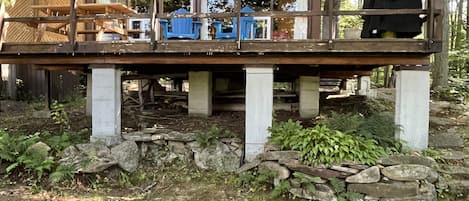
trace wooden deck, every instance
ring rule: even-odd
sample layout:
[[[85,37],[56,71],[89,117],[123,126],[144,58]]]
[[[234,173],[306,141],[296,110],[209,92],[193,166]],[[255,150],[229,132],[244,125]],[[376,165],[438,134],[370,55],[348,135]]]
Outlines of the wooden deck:
[[[427,9],[365,9],[353,11],[334,11],[332,5],[324,5],[329,8],[325,10],[310,9],[306,11],[286,12],[273,11],[265,12],[240,13],[240,3],[236,4],[233,12],[227,13],[193,13],[181,15],[176,15],[163,12],[163,8],[156,5],[163,5],[162,0],[155,0],[151,2],[153,6],[148,14],[137,14],[126,6],[118,4],[101,5],[91,4],[76,4],[75,0],[71,0],[70,6],[59,5],[55,6],[32,6],[32,8],[47,14],[47,16],[5,18],[0,27],[1,32],[4,22],[29,24],[35,25],[61,23],[68,24],[57,29],[55,33],[68,34],[69,41],[53,42],[33,42],[13,43],[3,42],[0,47],[0,63],[55,65],[118,64],[258,64],[353,65],[386,65],[390,64],[423,65],[428,65],[430,61],[429,55],[441,51],[441,15],[440,0],[427,0]],[[204,19],[218,17],[263,16],[272,19],[282,17],[300,17],[312,19],[324,16],[332,17],[342,15],[379,15],[412,14],[425,14],[428,21],[423,39],[338,39],[331,34],[335,21],[329,20],[329,34],[322,37],[324,39],[284,40],[241,40],[238,33],[238,40],[164,40],[156,37],[159,31],[156,26],[155,20],[177,17],[190,17]],[[104,20],[118,20],[124,22],[129,19],[143,17],[151,19],[151,37],[145,41],[130,41],[126,38],[129,31],[120,29],[116,31],[108,28],[100,30],[101,34],[114,31],[124,36],[124,40],[114,41],[77,41],[77,34],[96,34],[98,30],[77,30],[77,24],[87,22],[98,22]],[[306,31],[311,32],[314,27],[308,27]],[[320,37],[309,35],[308,39]],[[43,31],[52,31],[43,27]]]

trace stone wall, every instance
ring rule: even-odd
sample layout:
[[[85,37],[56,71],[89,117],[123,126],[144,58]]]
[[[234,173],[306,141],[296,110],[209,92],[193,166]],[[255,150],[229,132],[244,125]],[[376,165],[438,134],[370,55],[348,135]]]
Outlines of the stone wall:
[[[432,167],[437,164],[433,159],[420,156],[391,156],[381,159],[377,165],[371,166],[356,163],[351,161],[329,166],[322,165],[318,165],[314,167],[301,164],[299,160],[300,153],[295,151],[281,151],[275,146],[267,144],[265,152],[254,161],[244,165],[239,169],[239,173],[254,169],[266,169],[275,172],[277,176],[275,180],[274,184],[278,184],[281,180],[285,180],[290,183],[290,187],[289,191],[293,196],[313,200],[320,200],[329,201],[338,199],[340,193],[343,197],[348,192],[359,193],[363,195],[363,200],[395,201],[414,200],[432,201],[437,199],[437,193],[435,185],[439,180],[439,174]],[[336,192],[332,184],[332,180],[337,180],[345,185],[345,192]],[[313,191],[309,186],[314,185]]]

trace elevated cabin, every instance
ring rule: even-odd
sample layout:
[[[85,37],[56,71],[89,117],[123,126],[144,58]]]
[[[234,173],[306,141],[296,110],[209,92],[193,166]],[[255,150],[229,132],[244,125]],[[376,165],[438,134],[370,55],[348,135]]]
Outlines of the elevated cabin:
[[[244,90],[246,118],[245,153],[248,160],[261,150],[268,135],[267,128],[271,125],[273,106],[273,81],[297,83],[300,117],[310,118],[319,114],[319,78],[336,78],[345,79],[359,76],[363,91],[369,86],[369,77],[373,68],[385,65],[395,65],[397,70],[396,89],[396,123],[402,127],[396,135],[406,142],[408,147],[419,150],[428,147],[428,116],[430,55],[441,51],[442,41],[442,0],[411,1],[407,0],[381,1],[381,5],[375,5],[365,0],[365,9],[360,8],[349,10],[339,9],[332,0],[272,0],[258,1],[238,0],[220,1],[223,7],[208,0],[186,0],[176,7],[168,1],[153,0],[138,10],[131,9],[142,5],[132,5],[127,2],[116,3],[100,1],[91,3],[74,0],[60,2],[46,1],[37,1],[32,5],[15,5],[9,9],[26,10],[4,18],[1,22],[1,34],[0,64],[31,64],[37,69],[53,70],[70,69],[83,70],[90,73],[88,81],[90,102],[93,118],[92,140],[103,140],[111,144],[121,140],[121,81],[130,76],[122,77],[121,70],[137,72],[148,76],[163,75],[174,76],[174,80],[188,79],[190,86],[188,98],[188,110],[190,115],[210,116],[212,112],[213,89],[226,82],[242,83]],[[7,23],[10,27],[21,26],[33,32],[15,34],[29,36],[11,40]],[[341,22],[350,18],[365,19],[365,24],[357,23],[345,30]],[[360,28],[357,34],[350,34],[349,29]],[[52,40],[50,35],[57,36]]]

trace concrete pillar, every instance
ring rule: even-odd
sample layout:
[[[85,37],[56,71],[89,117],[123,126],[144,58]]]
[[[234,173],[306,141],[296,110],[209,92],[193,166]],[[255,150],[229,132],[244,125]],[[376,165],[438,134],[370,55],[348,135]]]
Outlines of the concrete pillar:
[[[189,72],[189,86],[188,109],[189,115],[198,116],[210,116],[212,113],[212,73],[207,71],[200,72]]]
[[[402,140],[404,143],[404,147],[414,150],[423,150],[427,148],[428,144],[429,116],[430,85],[429,71],[407,70],[397,71],[396,78],[396,92],[395,115],[395,123],[400,127],[396,132],[396,138]]]
[[[115,68],[115,65],[107,64],[95,64],[90,66],[92,69],[92,135],[90,141],[92,142],[101,141],[108,145],[118,144],[121,140],[121,71]]]
[[[371,80],[370,76],[360,76],[358,79],[358,90],[357,94],[360,95],[366,96],[369,95],[370,90],[371,86]]]
[[[246,73],[246,96],[245,129],[245,160],[252,161],[258,154],[263,152],[264,145],[267,141],[268,136],[270,135],[267,129],[272,125],[273,99],[273,65],[250,65],[245,67]]]
[[[299,109],[300,117],[303,118],[312,118],[318,115],[319,113],[319,102],[320,96],[319,92],[320,78],[319,76],[300,76],[299,81]]]
[[[294,28],[294,39],[307,39],[307,34],[308,34],[306,30],[308,30],[308,18],[304,17],[295,17]],[[308,0],[296,0],[296,7],[295,11],[307,11],[308,9]]]
[[[86,114],[87,116],[91,116],[92,114],[92,75],[91,73],[87,73],[87,77],[86,94]]]

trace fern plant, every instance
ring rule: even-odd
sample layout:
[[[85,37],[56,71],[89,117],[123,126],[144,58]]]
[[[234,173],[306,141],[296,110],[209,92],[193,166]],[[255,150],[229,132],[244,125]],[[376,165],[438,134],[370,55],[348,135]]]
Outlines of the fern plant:
[[[207,147],[214,144],[216,141],[222,138],[229,137],[234,137],[235,135],[234,133],[226,129],[220,128],[214,125],[204,132],[200,132],[196,133],[195,138],[196,141],[203,147]]]
[[[49,175],[49,180],[52,184],[56,184],[73,179],[75,171],[74,167],[70,165],[59,165],[54,172]]]

